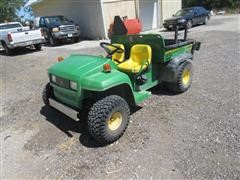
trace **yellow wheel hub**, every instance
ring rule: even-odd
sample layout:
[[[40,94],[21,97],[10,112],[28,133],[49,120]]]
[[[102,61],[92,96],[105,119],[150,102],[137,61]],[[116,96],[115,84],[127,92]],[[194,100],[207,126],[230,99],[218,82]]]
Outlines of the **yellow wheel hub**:
[[[187,85],[190,81],[190,71],[186,69],[183,71],[182,78],[183,85]]]
[[[112,131],[113,131],[119,128],[122,122],[122,114],[119,112],[115,112],[115,114],[114,112],[110,118],[109,117],[108,124],[108,128]]]

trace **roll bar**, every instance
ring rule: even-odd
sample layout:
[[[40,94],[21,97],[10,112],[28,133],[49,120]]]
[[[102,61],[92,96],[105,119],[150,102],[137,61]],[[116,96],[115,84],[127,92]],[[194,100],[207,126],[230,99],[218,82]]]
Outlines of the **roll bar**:
[[[184,26],[184,39],[182,40],[186,41],[187,39],[187,34],[188,30],[187,23],[182,24],[178,23],[176,23],[175,26],[175,36],[174,37],[175,43],[178,43],[178,33],[180,25],[183,26]]]

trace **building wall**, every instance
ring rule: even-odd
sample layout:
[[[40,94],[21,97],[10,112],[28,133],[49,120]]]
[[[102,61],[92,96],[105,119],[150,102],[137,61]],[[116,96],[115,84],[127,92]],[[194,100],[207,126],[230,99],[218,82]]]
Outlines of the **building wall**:
[[[37,16],[58,15],[63,15],[69,19],[69,20],[73,20],[75,23],[79,24],[81,31],[81,36],[83,37],[95,39],[97,38],[101,38],[101,39],[105,37],[105,33],[103,23],[103,16],[102,14],[100,0],[93,0],[89,1],[83,0],[49,0],[44,0],[44,1],[34,5],[33,6],[34,15],[37,17]]]
[[[87,37],[95,39],[98,38],[104,38],[107,33],[109,26],[114,20],[114,16],[119,15],[121,17],[126,16],[129,18],[135,18],[139,15],[140,11],[139,4],[140,0],[47,0],[43,0],[43,1],[32,6],[35,16],[58,15],[64,15],[69,19],[79,24],[82,33],[82,37]],[[163,20],[170,17],[179,10],[182,6],[182,0],[153,0],[158,2],[157,24],[162,24]],[[153,14],[153,11],[151,10],[150,14]],[[141,0],[142,1],[150,1],[148,0]]]
[[[105,26],[106,30],[108,30],[111,23],[113,23],[114,19],[114,17],[118,15],[121,17],[126,16],[129,18],[136,18],[135,0],[102,0],[103,6],[103,15],[104,13]]]
[[[139,17],[141,20],[143,24],[143,30],[149,30],[158,28],[160,23],[160,14],[161,10],[159,6],[159,0],[138,0],[139,9],[138,7],[139,13]]]
[[[176,12],[182,8],[182,0],[160,0],[162,1],[161,5],[162,5],[161,9],[162,7],[162,20],[166,19],[167,18],[172,17],[172,15],[176,13]]]

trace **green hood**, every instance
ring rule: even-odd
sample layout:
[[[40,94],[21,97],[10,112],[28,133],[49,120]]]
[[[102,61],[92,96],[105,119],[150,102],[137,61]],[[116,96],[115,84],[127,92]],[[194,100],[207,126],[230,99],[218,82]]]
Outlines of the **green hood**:
[[[49,73],[64,78],[71,80],[79,81],[81,77],[82,78],[91,74],[102,71],[103,67],[103,65],[107,63],[111,64],[112,67],[115,67],[115,64],[109,59],[98,56],[82,55],[71,55],[63,61],[55,64],[49,69],[48,70]]]

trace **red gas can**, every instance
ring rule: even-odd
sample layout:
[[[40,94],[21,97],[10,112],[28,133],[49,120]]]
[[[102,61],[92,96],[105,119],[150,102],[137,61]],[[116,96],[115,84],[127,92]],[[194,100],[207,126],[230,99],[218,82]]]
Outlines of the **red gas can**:
[[[139,34],[142,30],[142,24],[140,20],[138,19],[124,19],[123,22],[128,31],[128,34]]]

